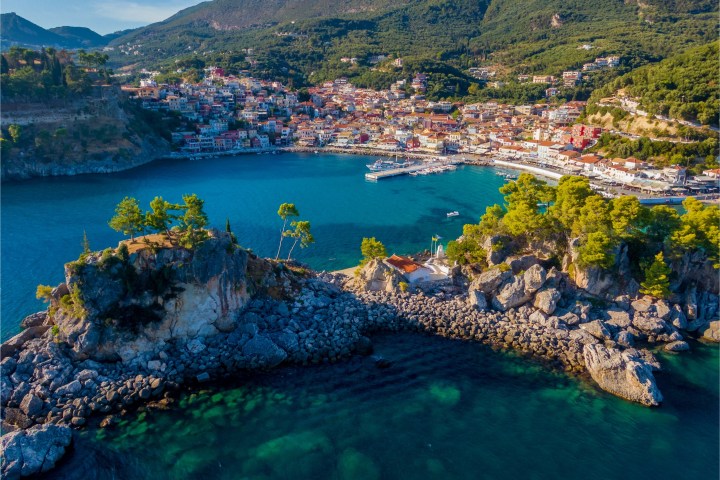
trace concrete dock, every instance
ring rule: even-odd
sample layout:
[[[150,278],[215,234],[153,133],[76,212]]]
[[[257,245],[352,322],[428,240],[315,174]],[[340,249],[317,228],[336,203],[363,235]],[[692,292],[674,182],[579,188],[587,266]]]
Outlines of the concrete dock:
[[[381,179],[386,178],[403,175],[433,167],[438,167],[448,165],[456,165],[464,162],[460,159],[452,160],[431,162],[429,163],[424,163],[407,167],[386,170],[374,172],[365,173],[365,179],[371,181],[377,181]]]

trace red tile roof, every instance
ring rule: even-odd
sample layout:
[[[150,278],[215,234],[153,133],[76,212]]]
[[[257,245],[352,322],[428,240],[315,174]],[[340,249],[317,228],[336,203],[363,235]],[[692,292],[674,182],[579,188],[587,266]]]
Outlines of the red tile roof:
[[[403,257],[393,254],[392,256],[386,259],[386,262],[407,273],[411,273],[415,271],[422,266],[411,259],[407,257]]]

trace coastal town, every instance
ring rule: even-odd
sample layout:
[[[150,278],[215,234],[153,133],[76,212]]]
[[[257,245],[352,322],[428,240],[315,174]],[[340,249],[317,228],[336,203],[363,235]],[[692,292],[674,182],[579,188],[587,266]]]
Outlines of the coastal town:
[[[719,191],[720,169],[706,170],[702,175],[690,176],[686,167],[676,164],[659,169],[637,158],[607,158],[585,151],[596,143],[603,132],[601,128],[577,122],[583,113],[585,102],[574,101],[558,104],[507,105],[493,102],[468,104],[429,100],[424,96],[429,76],[419,73],[410,81],[396,81],[389,90],[374,90],[356,87],[343,78],[297,93],[279,82],[228,74],[222,68],[208,67],[202,83],[171,85],[155,83],[151,71],[138,87],[122,87],[146,109],[181,116],[189,127],[171,134],[178,156],[197,158],[217,155],[288,150],[316,152],[320,150],[417,158],[437,161],[439,157],[525,170],[552,178],[567,174],[588,176],[598,191],[611,198],[617,192],[631,192],[646,196],[712,195]],[[582,72],[564,72],[563,82],[578,82]],[[533,78],[527,81],[557,84],[559,78]],[[617,58],[602,59],[601,65],[615,64]],[[583,69],[599,68],[595,62]],[[549,86],[547,94],[552,96],[554,87]],[[486,70],[477,75],[490,75]]]

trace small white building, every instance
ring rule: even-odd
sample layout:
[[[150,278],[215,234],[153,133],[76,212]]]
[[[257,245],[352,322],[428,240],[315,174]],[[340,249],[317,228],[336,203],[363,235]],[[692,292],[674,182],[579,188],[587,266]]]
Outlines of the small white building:
[[[407,257],[399,256],[394,254],[383,261],[384,263],[397,271],[407,279],[409,283],[413,283],[430,280],[433,273],[432,270],[417,262]]]

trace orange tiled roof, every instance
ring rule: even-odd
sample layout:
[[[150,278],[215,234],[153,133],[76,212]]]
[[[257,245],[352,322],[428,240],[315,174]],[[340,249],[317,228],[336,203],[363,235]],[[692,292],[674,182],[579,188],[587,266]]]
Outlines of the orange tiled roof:
[[[394,254],[392,256],[386,259],[386,262],[407,273],[412,273],[422,266],[420,265],[409,258],[405,257],[398,256]]]

